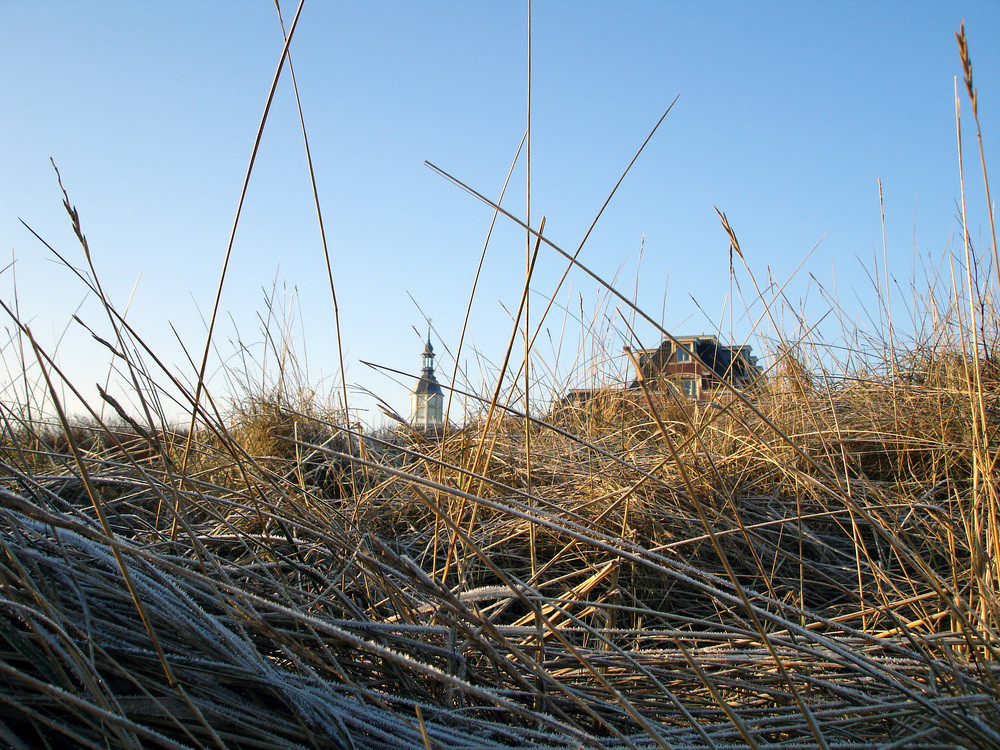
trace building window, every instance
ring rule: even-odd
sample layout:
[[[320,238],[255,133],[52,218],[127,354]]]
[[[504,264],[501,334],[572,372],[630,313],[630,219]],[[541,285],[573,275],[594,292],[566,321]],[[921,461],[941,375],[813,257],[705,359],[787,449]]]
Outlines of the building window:
[[[691,359],[689,352],[683,348],[678,347],[676,355],[676,360],[678,363],[685,362],[689,362]]]
[[[698,398],[698,380],[694,378],[682,378],[681,382],[683,391],[686,397],[693,400]]]

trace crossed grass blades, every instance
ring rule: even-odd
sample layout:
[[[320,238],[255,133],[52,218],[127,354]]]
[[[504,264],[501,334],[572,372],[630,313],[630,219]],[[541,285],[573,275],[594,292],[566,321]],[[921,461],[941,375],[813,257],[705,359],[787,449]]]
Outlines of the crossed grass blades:
[[[711,408],[685,403],[667,391],[607,389],[571,408],[524,410],[517,387],[455,394],[468,403],[466,424],[433,437],[400,427],[363,435],[349,414],[346,390],[334,409],[305,385],[272,308],[265,334],[281,364],[273,379],[234,371],[235,396],[224,403],[173,376],[102,292],[76,210],[67,205],[89,264],[80,279],[103,301],[112,335],[102,339],[135,388],[132,414],[104,390],[83,421],[68,419],[58,394],[75,389],[10,308],[24,387],[5,392],[0,460],[0,740],[9,747],[164,748],[741,747],[991,747],[1000,744],[998,453],[997,248],[976,256],[962,213],[965,243],[946,273],[931,274],[914,306],[923,316],[906,342],[893,330],[886,287],[876,286],[880,335],[844,328],[850,352],[838,358],[811,327],[780,331],[781,291],[754,284],[761,336],[774,343],[769,371],[752,390],[721,392]],[[171,397],[187,403],[190,427],[171,427],[162,405]],[[959,35],[964,80],[980,129],[964,28]],[[743,259],[736,233],[721,216],[736,257]]]

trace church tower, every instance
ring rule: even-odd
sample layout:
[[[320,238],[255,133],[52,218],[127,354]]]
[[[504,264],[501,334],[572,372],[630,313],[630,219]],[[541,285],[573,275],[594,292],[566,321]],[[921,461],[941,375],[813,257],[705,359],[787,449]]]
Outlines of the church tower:
[[[436,379],[434,372],[434,353],[429,334],[423,353],[423,366],[421,375],[410,397],[410,425],[417,429],[438,429],[444,425],[444,398],[442,390]]]

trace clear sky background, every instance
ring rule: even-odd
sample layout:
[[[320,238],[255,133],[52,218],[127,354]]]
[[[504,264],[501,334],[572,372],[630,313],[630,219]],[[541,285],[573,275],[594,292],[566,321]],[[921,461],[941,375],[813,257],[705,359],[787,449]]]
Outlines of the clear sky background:
[[[883,182],[887,263],[901,290],[893,305],[905,309],[912,272],[958,248],[954,77],[961,74],[954,34],[964,18],[976,77],[988,161],[1000,152],[1000,2],[870,2],[607,3],[536,1],[532,7],[531,218],[559,246],[574,251],[622,171],[672,99],[680,97],[591,234],[580,259],[676,333],[749,334],[760,307],[730,304],[728,241],[713,208],[726,212],[755,275],[783,280],[809,256],[786,292],[791,305],[819,318],[828,307],[816,284],[838,292],[842,314],[865,328],[878,311],[870,276],[883,248],[877,181]],[[135,326],[150,346],[186,381],[194,372],[173,332],[198,359],[248,159],[283,40],[271,2],[211,3],[8,2],[0,3],[0,242],[15,266],[0,274],[0,300],[19,306],[20,316],[90,399],[108,376],[108,355],[71,317],[74,313],[104,336],[110,329],[95,300],[22,224],[22,219],[73,263],[82,264],[49,159],[54,159],[80,216],[107,294]],[[327,2],[307,0],[291,47],[331,252],[351,404],[371,423],[381,421],[364,387],[405,414],[411,379],[390,377],[362,365],[363,360],[416,374],[428,315],[443,377],[450,374],[463,316],[493,211],[423,166],[431,161],[488,196],[497,197],[526,125],[527,4],[520,2]],[[302,379],[322,393],[337,392],[339,373],[333,312],[295,105],[286,69],[270,113],[234,245],[210,370],[212,391],[222,395],[233,387],[224,366],[260,378],[265,300],[276,283],[278,308],[287,308]],[[587,383],[591,360],[619,356],[627,331],[594,284],[575,271],[560,292],[538,346],[538,378],[563,385]],[[502,218],[490,243],[461,361],[473,390],[490,389],[510,333],[524,275],[525,233]],[[533,288],[531,314],[536,320],[565,264],[543,248]],[[978,159],[970,149],[966,161],[975,240],[986,230]],[[526,181],[523,153],[503,205],[523,219]],[[597,337],[577,360],[581,326],[596,318]],[[9,341],[2,353],[8,370],[19,371],[16,346]],[[643,323],[636,328],[641,344],[656,345],[656,329]],[[296,6],[282,4],[287,24]]]

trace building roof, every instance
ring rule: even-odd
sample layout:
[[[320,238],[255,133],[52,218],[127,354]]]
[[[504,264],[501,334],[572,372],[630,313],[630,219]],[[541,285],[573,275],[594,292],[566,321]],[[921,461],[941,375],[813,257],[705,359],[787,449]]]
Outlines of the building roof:
[[[413,391],[414,394],[425,395],[444,395],[440,385],[436,380],[433,370],[429,368],[425,368]]]

